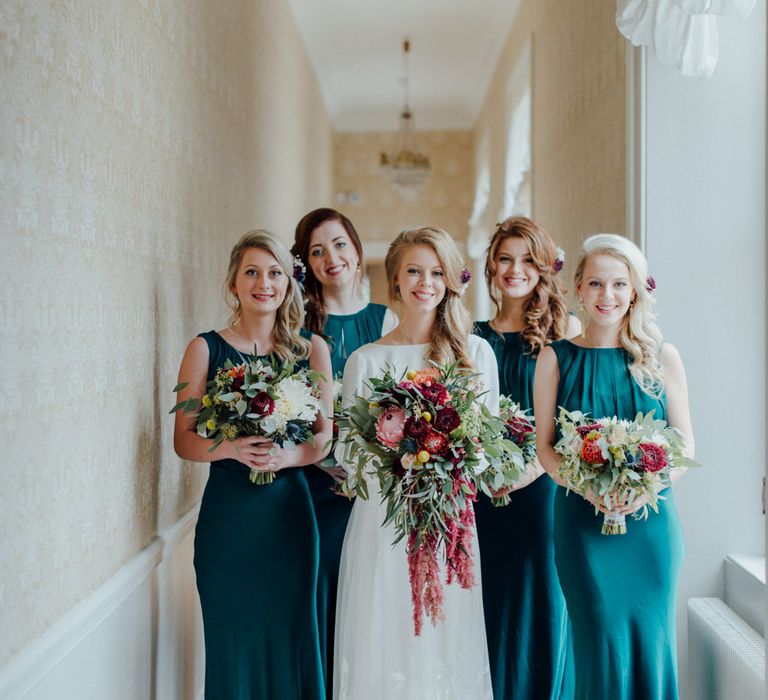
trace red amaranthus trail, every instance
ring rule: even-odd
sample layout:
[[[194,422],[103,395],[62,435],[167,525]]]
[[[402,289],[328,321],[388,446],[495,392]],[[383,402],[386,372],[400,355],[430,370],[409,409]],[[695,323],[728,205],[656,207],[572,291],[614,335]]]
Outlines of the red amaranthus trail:
[[[473,494],[466,496],[465,508],[461,511],[458,519],[451,520],[448,525],[450,539],[447,544],[446,551],[447,583],[451,584],[455,578],[461,588],[468,589],[474,586],[475,582],[472,557],[472,528],[475,522],[473,503],[476,499],[476,490],[470,485]],[[454,496],[458,493],[465,481],[457,478],[454,482]]]
[[[437,622],[444,619],[443,610],[444,597],[437,557],[437,540],[434,536],[417,546],[415,532],[410,532],[407,548],[407,554],[413,609],[414,629],[416,637],[420,635],[422,629],[424,614],[432,620],[433,625]]]

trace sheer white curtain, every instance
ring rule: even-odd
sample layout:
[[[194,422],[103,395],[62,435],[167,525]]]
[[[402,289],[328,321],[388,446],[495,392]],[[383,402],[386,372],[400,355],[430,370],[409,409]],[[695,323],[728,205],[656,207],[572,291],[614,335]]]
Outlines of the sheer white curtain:
[[[472,212],[468,222],[469,228],[469,234],[467,240],[467,254],[471,261],[471,269],[473,277],[474,297],[474,304],[473,313],[476,320],[486,320],[490,311],[490,300],[484,279],[484,267],[486,250],[490,239],[490,235],[484,220],[491,194],[491,179],[490,158],[491,152],[490,135],[487,129],[478,137],[475,155],[475,194]]]
[[[620,32],[635,46],[649,46],[661,62],[678,66],[684,76],[710,77],[716,67],[719,49],[717,16],[731,16],[744,19],[749,15],[756,4],[756,0],[617,0],[616,24]]]

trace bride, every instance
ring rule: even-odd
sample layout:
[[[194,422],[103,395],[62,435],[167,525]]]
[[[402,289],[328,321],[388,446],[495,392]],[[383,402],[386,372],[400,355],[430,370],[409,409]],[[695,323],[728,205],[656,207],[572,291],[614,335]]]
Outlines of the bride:
[[[382,527],[386,512],[377,487],[370,481],[370,500],[356,499],[343,544],[338,593],[334,679],[334,697],[340,700],[389,700],[396,698],[419,700],[491,700],[492,694],[483,613],[477,542],[472,543],[477,585],[466,591],[454,583],[445,587],[444,621],[425,624],[419,637],[414,636],[405,539],[393,546],[395,535],[392,526]],[[494,414],[498,407],[498,378],[494,354],[486,341],[470,333],[473,323],[461,300],[463,262],[454,240],[443,230],[427,227],[403,231],[391,245],[384,261],[391,299],[401,302],[400,324],[386,336],[355,351],[347,360],[341,396],[345,406],[357,395],[368,395],[367,379],[383,375],[385,366],[391,367],[395,376],[430,366],[430,360],[443,364],[457,362],[477,373],[488,392],[482,398]],[[339,463],[352,471],[340,442],[336,454]]]

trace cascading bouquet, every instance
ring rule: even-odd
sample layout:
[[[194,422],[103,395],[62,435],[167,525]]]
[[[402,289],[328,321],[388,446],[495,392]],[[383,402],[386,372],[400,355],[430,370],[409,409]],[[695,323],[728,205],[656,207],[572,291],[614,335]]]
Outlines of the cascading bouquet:
[[[282,447],[292,447],[302,443],[313,443],[312,426],[322,406],[319,396],[318,382],[323,380],[323,376],[314,370],[297,368],[294,361],[282,363],[274,355],[267,358],[254,358],[237,365],[227,360],[207,385],[207,392],[201,399],[191,398],[177,404],[170,412],[182,410],[186,413],[195,413],[197,418],[196,429],[200,436],[213,439],[212,452],[225,440],[234,440],[242,436],[264,436]],[[252,482],[260,485],[273,483],[275,472],[252,470],[250,476]],[[187,383],[176,385],[174,392],[186,387]]]
[[[442,618],[443,593],[438,558],[442,555],[446,565],[448,585],[455,581],[463,588],[471,588],[475,581],[472,562],[473,504],[487,464],[500,468],[505,425],[477,399],[482,394],[476,376],[454,365],[409,372],[396,379],[387,367],[383,378],[369,378],[370,397],[357,396],[353,404],[343,410],[338,420],[345,446],[345,461],[355,469],[346,487],[365,500],[369,497],[366,476],[376,475],[386,507],[385,526],[391,523],[396,533],[394,544],[405,538],[415,634],[420,635],[424,613],[434,624]]]
[[[590,492],[609,510],[615,510],[644,496],[648,502],[633,514],[635,518],[648,518],[649,508],[658,513],[658,501],[664,498],[657,493],[670,484],[671,469],[698,465],[683,455],[683,438],[678,430],[667,425],[665,421],[653,419],[653,410],[646,414],[638,413],[633,421],[619,419],[615,417],[594,419],[578,411],[570,412],[561,407],[557,421],[562,436],[553,448],[562,458],[559,474],[566,481],[568,489],[583,495]],[[605,513],[601,534],[612,535],[626,533],[626,519],[622,513],[611,512]]]
[[[537,464],[536,441],[533,417],[510,398],[502,395],[499,402],[499,417],[504,423],[505,432],[499,466],[489,465],[481,485],[482,489],[491,499],[493,505],[498,507],[509,505],[510,495],[496,496],[494,494],[503,488],[512,486],[520,479],[527,467]]]

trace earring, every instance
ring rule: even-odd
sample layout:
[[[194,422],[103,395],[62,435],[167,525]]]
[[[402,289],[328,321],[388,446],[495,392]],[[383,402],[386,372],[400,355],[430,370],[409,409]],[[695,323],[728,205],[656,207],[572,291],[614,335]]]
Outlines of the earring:
[[[632,308],[634,308],[635,302],[634,298],[633,300],[630,301],[629,306],[630,310]]]
[[[399,285],[395,285],[394,288],[394,296],[396,300],[399,300],[400,298],[400,289]]]
[[[578,309],[579,311],[583,311],[585,308],[585,306],[583,298],[579,297],[578,304]]]

